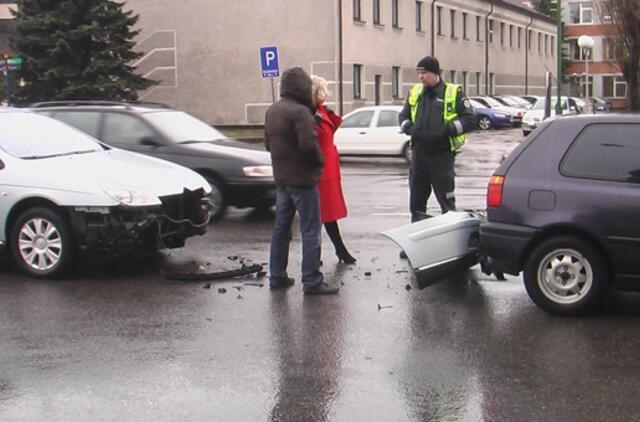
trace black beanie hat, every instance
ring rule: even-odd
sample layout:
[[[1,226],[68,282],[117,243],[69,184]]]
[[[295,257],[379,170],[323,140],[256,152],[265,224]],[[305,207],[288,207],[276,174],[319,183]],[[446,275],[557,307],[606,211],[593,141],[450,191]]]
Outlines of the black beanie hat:
[[[432,56],[424,56],[418,63],[416,67],[417,70],[422,70],[430,72],[436,74],[440,74],[440,69],[438,60]]]

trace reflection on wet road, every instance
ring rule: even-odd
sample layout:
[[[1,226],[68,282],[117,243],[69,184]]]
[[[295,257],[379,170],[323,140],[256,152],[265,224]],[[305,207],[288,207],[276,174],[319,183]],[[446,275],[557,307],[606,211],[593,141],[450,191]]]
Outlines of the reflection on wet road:
[[[635,334],[640,327],[640,296],[633,294],[619,294],[611,310],[599,317],[579,319],[549,317],[531,303],[518,276],[500,283],[475,269],[420,291],[396,247],[378,232],[407,222],[406,164],[382,159],[371,162],[354,159],[343,163],[344,182],[350,214],[341,224],[343,236],[359,262],[353,266],[338,265],[327,238],[323,244],[323,270],[331,282],[342,284],[340,295],[329,297],[303,297],[299,283],[287,291],[270,292],[263,278],[249,277],[212,283],[168,281],[163,273],[171,269],[233,270],[242,262],[265,263],[273,216],[234,209],[205,236],[189,242],[188,247],[151,257],[85,262],[72,279],[34,282],[19,275],[0,259],[0,421],[164,420],[383,421],[487,421],[634,420],[639,412],[637,374],[640,358]],[[483,207],[475,192],[483,189],[492,168],[507,148],[504,143],[516,144],[518,131],[491,132],[505,138],[510,132],[515,140],[492,139],[487,133],[472,154],[458,161],[459,197],[464,207]],[[299,280],[299,238],[293,237],[290,271]]]

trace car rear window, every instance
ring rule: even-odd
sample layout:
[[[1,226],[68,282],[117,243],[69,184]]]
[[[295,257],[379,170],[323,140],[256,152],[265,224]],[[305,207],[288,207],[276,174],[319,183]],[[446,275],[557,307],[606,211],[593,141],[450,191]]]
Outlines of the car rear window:
[[[378,121],[378,127],[398,127],[399,123],[398,118],[399,112],[391,110],[381,110]]]
[[[369,127],[372,118],[374,113],[373,111],[364,111],[360,112],[357,112],[345,118],[341,126],[343,128],[348,128]]]
[[[560,171],[564,176],[623,182],[640,183],[640,124],[592,124],[583,130],[573,143],[567,152],[561,164]]]

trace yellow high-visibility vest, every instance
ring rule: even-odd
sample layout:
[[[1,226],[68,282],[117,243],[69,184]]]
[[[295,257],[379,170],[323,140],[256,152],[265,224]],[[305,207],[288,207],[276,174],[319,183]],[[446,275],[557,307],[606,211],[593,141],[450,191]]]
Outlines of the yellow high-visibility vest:
[[[444,123],[447,124],[458,117],[456,106],[456,99],[461,86],[457,84],[445,83],[444,114],[443,112]],[[411,109],[411,119],[412,123],[415,123],[418,107],[423,91],[423,83],[417,83],[410,88],[408,101]],[[451,151],[455,152],[459,151],[466,141],[466,134],[461,134],[461,135],[449,137],[450,147]]]

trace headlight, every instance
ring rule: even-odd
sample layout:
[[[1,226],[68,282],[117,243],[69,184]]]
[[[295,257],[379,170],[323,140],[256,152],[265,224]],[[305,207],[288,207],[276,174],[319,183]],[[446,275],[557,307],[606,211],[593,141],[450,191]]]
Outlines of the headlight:
[[[507,116],[505,114],[497,113],[496,112],[495,117],[502,118],[506,118]]]
[[[162,204],[158,197],[138,188],[124,186],[108,182],[103,182],[99,184],[100,188],[109,196],[116,201],[125,206],[149,206]]]
[[[268,177],[273,176],[273,170],[272,166],[248,166],[242,168],[243,172],[244,172],[245,176],[252,177]]]

